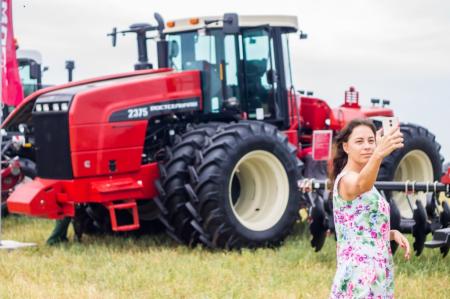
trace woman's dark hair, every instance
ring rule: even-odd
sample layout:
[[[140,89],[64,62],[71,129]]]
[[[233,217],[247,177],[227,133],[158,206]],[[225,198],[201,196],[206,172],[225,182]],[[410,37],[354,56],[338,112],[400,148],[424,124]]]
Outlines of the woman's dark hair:
[[[368,126],[373,132],[376,136],[376,129],[372,121],[368,119],[354,119],[343,128],[336,137],[334,142],[333,153],[333,158],[330,171],[328,172],[330,173],[331,187],[334,183],[334,181],[339,173],[343,170],[348,160],[348,156],[343,147],[343,143],[348,142],[349,137],[352,133],[355,128],[359,126]]]

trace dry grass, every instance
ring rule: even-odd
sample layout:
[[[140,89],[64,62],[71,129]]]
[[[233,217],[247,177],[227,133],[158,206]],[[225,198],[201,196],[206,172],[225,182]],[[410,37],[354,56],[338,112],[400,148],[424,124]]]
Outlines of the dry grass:
[[[38,243],[38,247],[0,253],[0,298],[327,298],[335,269],[335,241],[329,237],[322,252],[316,253],[310,248],[304,225],[299,224],[294,235],[288,239],[285,245],[277,249],[245,250],[241,252],[214,252],[200,248],[191,249],[176,244],[163,235],[138,238],[104,237],[86,237],[82,244],[71,242],[61,246],[51,247],[45,246],[45,240],[54,225],[51,221],[8,216],[4,221],[3,238]],[[438,251],[426,249],[421,257],[413,257],[410,262],[404,262],[399,254],[396,258],[396,298],[448,298],[448,287],[450,283],[450,256],[443,260]]]

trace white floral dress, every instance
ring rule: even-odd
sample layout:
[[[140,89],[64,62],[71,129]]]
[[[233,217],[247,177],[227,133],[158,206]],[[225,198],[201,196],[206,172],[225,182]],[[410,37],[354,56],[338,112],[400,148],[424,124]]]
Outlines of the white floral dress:
[[[332,286],[330,298],[393,298],[394,291],[393,276],[393,264],[390,246],[390,211],[388,202],[382,196],[375,187],[351,201],[345,201],[339,194],[337,188],[339,181],[345,173],[341,173],[336,178],[333,191],[333,211],[337,240],[337,269]]]

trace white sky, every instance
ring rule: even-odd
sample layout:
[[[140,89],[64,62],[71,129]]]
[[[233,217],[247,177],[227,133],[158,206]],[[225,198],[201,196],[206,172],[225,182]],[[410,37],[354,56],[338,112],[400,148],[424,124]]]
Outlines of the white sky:
[[[362,104],[369,105],[371,98],[389,99],[396,114],[402,121],[420,124],[432,131],[443,146],[442,155],[450,162],[450,137],[449,131],[450,107],[450,0],[350,0],[334,1],[330,0],[224,1],[196,1],[176,0],[169,1],[115,0],[13,0],[14,30],[21,49],[36,49],[42,53],[44,65],[50,68],[44,75],[44,84],[64,83],[67,79],[65,60],[75,60],[74,79],[80,79],[131,70],[137,59],[137,50],[134,36],[118,36],[118,46],[112,49],[110,38],[105,37],[114,26],[124,30],[132,23],[145,22],[155,24],[152,13],[159,12],[167,20],[191,16],[220,15],[226,12],[236,12],[240,14],[286,14],[298,16],[300,28],[308,34],[308,40],[299,41],[294,35],[291,39],[291,53],[296,89],[312,90],[333,107],[339,105],[343,100],[344,91],[352,84],[359,90]],[[149,49],[155,46],[149,41]]]

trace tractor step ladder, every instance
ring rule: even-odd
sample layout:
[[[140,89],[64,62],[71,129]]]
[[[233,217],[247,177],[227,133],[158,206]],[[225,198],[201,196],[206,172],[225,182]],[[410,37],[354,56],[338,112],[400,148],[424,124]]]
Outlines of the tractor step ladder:
[[[139,218],[138,214],[137,205],[135,201],[126,201],[128,202],[116,203],[111,203],[107,206],[109,211],[111,222],[112,230],[115,231],[127,231],[139,229],[140,225],[139,222]],[[132,213],[133,221],[131,224],[118,224],[117,219],[116,211],[119,210],[128,210],[126,209],[130,209]]]

